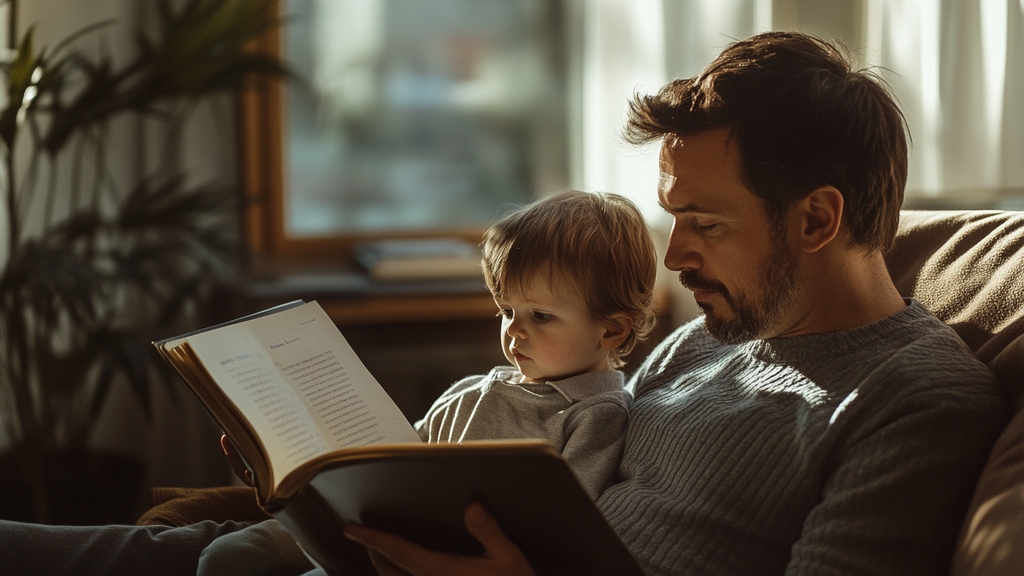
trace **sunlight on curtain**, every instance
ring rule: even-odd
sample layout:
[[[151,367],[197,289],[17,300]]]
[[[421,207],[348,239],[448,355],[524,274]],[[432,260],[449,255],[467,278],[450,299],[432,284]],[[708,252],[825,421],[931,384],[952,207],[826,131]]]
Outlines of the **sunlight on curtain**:
[[[636,150],[618,137],[625,118],[628,100],[636,93],[653,93],[672,78],[694,76],[729,43],[771,27],[772,0],[588,0],[583,7],[582,158],[582,189],[594,191],[613,191],[634,199],[652,224],[663,221],[665,216],[657,205],[656,196],[658,145]]]
[[[1024,62],[1024,0],[965,0],[939,3],[932,0],[870,0],[868,23],[869,61],[884,68],[880,72],[892,86],[907,117],[913,140],[907,196],[935,196],[973,190],[1001,190],[1024,187]]]
[[[584,27],[582,101],[582,137],[583,190],[620,193],[633,199],[649,219],[657,217],[656,190],[657,176],[657,149],[646,150],[634,149],[620,140],[619,135],[625,116],[628,101],[636,91],[654,92],[666,82],[661,0],[597,0],[585,3],[583,15]]]
[[[671,78],[686,78],[694,76],[730,43],[750,36],[756,33],[772,29],[772,0],[664,0],[665,33],[668,73]]]

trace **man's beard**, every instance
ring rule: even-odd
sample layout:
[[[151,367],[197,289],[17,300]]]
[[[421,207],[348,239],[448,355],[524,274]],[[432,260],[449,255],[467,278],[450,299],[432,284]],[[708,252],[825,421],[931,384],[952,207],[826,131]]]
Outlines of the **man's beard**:
[[[730,294],[724,285],[719,282],[702,278],[694,271],[679,272],[680,283],[689,289],[717,292],[726,302],[733,314],[731,318],[714,315],[714,307],[706,303],[698,303],[705,316],[705,328],[710,335],[721,342],[728,344],[737,344],[756,339],[780,321],[796,290],[797,271],[796,262],[781,238],[773,237],[771,251],[762,262],[759,281],[762,292],[760,298],[754,301],[741,295],[735,297]]]

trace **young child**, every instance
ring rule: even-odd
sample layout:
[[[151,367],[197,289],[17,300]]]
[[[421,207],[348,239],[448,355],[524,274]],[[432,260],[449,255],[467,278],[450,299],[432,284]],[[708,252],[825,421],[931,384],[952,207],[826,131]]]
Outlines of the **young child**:
[[[543,438],[555,446],[593,499],[612,482],[621,455],[631,396],[624,388],[624,374],[617,370],[637,343],[649,335],[655,321],[652,304],[657,263],[654,246],[642,215],[630,201],[618,195],[568,191],[549,196],[509,214],[484,232],[482,269],[501,316],[501,347],[512,366],[499,366],[484,375],[466,377],[447,390],[414,426],[425,442],[458,442],[483,439]],[[312,567],[288,532],[273,519],[218,538],[201,555],[198,575],[257,574],[275,566]]]
[[[502,438],[542,438],[555,445],[593,499],[610,483],[620,458],[630,396],[623,388],[623,374],[617,370],[638,341],[646,337],[653,325],[652,297],[657,265],[653,243],[640,212],[621,195],[566,192],[550,196],[508,215],[486,231],[483,241],[483,272],[502,319],[500,334],[504,355],[512,365],[494,368],[488,374],[466,377],[446,391],[415,426],[427,443]]]

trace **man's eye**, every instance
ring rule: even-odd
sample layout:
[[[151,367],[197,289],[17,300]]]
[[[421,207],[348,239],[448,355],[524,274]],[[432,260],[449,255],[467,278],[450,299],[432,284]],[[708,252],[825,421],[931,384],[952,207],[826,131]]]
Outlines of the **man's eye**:
[[[532,315],[535,320],[539,322],[545,322],[549,320],[553,317],[551,314],[540,312],[533,312]]]
[[[693,225],[696,230],[700,232],[709,232],[715,229],[719,226],[717,223],[704,224],[694,221]]]

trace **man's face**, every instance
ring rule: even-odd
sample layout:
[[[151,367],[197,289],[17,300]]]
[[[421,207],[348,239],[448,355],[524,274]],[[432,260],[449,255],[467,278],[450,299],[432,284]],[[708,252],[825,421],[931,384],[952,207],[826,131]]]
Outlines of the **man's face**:
[[[797,267],[783,230],[776,231],[763,203],[742,183],[739,150],[730,140],[728,129],[721,128],[667,142],[661,149],[659,192],[660,203],[674,218],[665,260],[666,267],[679,273],[681,283],[693,292],[696,301],[704,313],[708,332],[723,343],[736,343],[777,335],[781,330],[796,289]]]

